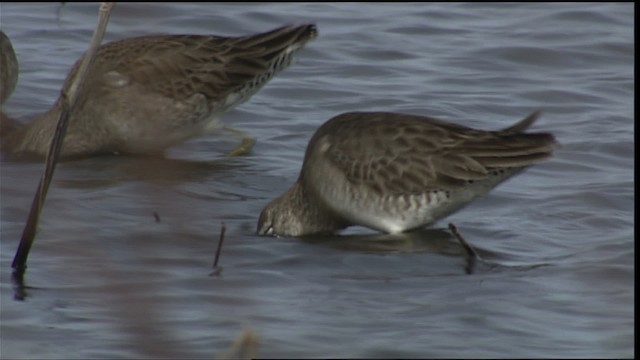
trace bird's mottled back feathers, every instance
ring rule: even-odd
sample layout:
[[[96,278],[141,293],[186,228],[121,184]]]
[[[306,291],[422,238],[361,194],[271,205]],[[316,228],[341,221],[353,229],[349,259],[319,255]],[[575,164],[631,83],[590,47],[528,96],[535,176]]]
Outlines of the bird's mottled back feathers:
[[[238,91],[258,77],[266,73],[289,48],[295,51],[318,34],[314,25],[303,25],[299,26],[286,26],[262,34],[239,37],[228,37],[201,35],[154,35],[137,37],[111,42],[100,47],[91,71],[95,74],[114,75],[107,79],[107,85],[118,87],[136,83],[148,90],[178,101],[189,98],[197,93],[202,94],[211,101],[223,100],[228,95]],[[76,74],[81,58],[73,67],[64,85],[69,86],[71,78]],[[91,76],[87,77],[92,81],[104,81],[104,76]],[[96,87],[85,86],[90,90]]]
[[[498,131],[481,131],[427,117],[389,113],[346,113],[331,119],[318,130],[310,142],[306,157],[319,153],[332,163],[354,185],[368,187],[378,193],[401,195],[422,193],[433,190],[448,190],[461,188],[468,182],[487,178],[493,170],[527,166],[550,156],[555,143],[553,136],[547,133],[522,133],[537,117],[536,112],[514,126]]]

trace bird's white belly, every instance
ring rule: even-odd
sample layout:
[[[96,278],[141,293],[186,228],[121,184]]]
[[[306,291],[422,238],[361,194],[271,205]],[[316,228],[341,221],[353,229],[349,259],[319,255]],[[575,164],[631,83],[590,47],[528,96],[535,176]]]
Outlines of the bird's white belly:
[[[460,190],[454,191],[435,191],[414,195],[397,196],[373,194],[362,190],[353,189],[345,192],[330,194],[326,198],[329,206],[340,215],[354,224],[361,225],[387,233],[397,233],[428,225],[456,211],[490,190],[492,186],[477,183]],[[344,194],[353,194],[348,197]]]
[[[392,196],[370,197],[369,201],[353,202],[351,208],[348,206],[342,206],[341,213],[355,223],[388,233],[397,233],[418,227],[430,224],[437,220],[439,211],[450,202],[447,198],[445,192],[434,192],[434,193],[409,196]]]

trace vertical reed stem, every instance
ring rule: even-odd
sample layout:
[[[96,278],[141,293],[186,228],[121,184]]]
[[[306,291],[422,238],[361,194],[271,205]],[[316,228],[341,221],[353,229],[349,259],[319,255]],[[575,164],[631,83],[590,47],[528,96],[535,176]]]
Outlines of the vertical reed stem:
[[[34,198],[21,239],[12,264],[13,274],[21,283],[26,267],[26,261],[35,238],[39,218],[62,146],[68,123],[69,116],[74,110],[78,96],[82,89],[86,76],[104,36],[112,8],[115,4],[111,2],[103,2],[100,6],[98,21],[90,46],[83,59],[75,78],[67,89],[63,88],[61,94],[62,111],[58,120],[56,130],[49,150],[46,159],[45,169]]]

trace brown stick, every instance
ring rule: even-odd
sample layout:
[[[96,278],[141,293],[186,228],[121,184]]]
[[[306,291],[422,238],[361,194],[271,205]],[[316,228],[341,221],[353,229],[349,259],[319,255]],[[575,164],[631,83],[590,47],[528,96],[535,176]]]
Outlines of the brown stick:
[[[68,122],[69,116],[75,107],[78,94],[82,89],[86,76],[104,36],[111,10],[115,3],[103,2],[100,6],[98,21],[89,49],[83,59],[77,74],[68,89],[63,88],[61,92],[62,109],[51,145],[47,155],[45,169],[32,203],[19,246],[16,252],[12,265],[14,276],[21,280],[26,269],[27,258],[35,237],[39,218],[61,149]]]

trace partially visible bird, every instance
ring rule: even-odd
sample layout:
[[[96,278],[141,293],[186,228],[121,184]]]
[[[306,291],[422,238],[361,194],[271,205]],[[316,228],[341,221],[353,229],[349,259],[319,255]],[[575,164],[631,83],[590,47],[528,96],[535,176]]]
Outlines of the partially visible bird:
[[[100,154],[122,153],[135,154],[159,153],[170,147],[195,137],[210,133],[223,127],[220,116],[238,104],[248,99],[276,74],[290,64],[295,53],[318,35],[314,24],[286,26],[260,34],[238,37],[195,35],[156,35],[135,37],[111,42],[101,46],[89,71],[75,110],[71,115],[61,154],[62,158],[82,157]],[[49,147],[62,106],[59,98],[50,109],[25,126],[2,134],[2,150],[14,153],[28,153],[44,157]],[[15,84],[18,69],[16,61],[15,66],[2,69],[2,100],[9,96]],[[64,83],[65,88],[69,87],[77,73],[81,58],[71,70]],[[232,154],[247,152],[254,142],[250,141],[248,147],[236,149]],[[4,62],[6,44],[10,43],[3,33],[2,40]]]

